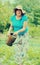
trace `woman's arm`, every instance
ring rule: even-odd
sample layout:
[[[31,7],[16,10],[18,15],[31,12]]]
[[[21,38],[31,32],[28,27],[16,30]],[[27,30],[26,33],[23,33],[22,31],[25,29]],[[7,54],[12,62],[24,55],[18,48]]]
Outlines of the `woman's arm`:
[[[14,35],[19,33],[25,31],[26,28],[28,23],[25,21],[23,25],[23,28],[16,32],[14,32]]]
[[[25,31],[25,30],[27,26],[27,22],[24,22],[23,26],[24,27],[17,32],[19,33]]]
[[[11,23],[8,33],[9,36],[12,29],[12,25]]]

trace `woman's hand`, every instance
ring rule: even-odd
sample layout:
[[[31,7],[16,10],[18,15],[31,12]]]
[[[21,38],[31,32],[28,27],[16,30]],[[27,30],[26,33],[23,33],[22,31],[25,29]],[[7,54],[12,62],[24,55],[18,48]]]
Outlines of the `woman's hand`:
[[[16,33],[15,31],[13,35],[18,35],[18,31]]]

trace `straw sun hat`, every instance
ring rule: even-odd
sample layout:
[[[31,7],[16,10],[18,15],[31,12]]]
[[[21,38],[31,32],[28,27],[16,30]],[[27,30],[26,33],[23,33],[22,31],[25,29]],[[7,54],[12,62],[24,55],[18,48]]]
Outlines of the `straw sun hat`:
[[[22,9],[24,8],[20,5],[19,5],[17,6],[16,6],[14,10],[18,9],[23,11],[22,12],[24,15],[26,12],[26,11]]]

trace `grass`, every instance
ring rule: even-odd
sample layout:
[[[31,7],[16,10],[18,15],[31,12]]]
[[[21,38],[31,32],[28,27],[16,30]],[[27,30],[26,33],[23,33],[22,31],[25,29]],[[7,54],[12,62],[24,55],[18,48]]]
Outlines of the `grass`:
[[[40,38],[29,38],[29,45],[28,54],[27,52],[28,57],[24,58],[24,60],[23,65],[40,65]],[[6,36],[5,35],[1,35],[0,38],[0,65],[17,65],[14,61],[14,57],[13,57],[15,53],[14,51],[14,47],[12,47],[14,46],[10,47],[5,44],[6,40]]]

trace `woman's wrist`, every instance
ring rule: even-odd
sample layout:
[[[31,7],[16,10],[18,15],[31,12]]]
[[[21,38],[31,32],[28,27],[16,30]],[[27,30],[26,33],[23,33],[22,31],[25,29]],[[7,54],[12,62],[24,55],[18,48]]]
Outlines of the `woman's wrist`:
[[[17,31],[17,34],[19,34],[19,31]]]
[[[14,35],[18,35],[19,32],[17,30],[15,33],[14,31]]]

